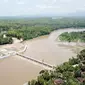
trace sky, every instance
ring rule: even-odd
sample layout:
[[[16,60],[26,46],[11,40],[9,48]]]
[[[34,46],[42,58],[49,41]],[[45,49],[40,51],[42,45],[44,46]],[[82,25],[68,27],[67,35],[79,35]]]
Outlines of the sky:
[[[16,16],[25,15],[29,16],[36,15],[34,16],[41,15],[54,15],[52,14],[56,15],[63,14],[61,15],[65,14],[74,13],[78,11],[85,11],[85,0],[0,0],[0,16]]]

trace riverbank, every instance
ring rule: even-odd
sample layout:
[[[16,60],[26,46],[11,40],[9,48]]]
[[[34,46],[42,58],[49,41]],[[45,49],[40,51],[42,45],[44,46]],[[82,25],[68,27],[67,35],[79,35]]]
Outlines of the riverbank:
[[[61,41],[58,36],[56,39],[57,46],[58,45],[62,47],[65,47],[70,48],[73,52],[78,53],[79,52],[84,49],[85,47],[85,43],[83,42],[73,42]],[[85,31],[85,29],[66,29],[68,30],[63,30],[63,32],[60,30],[59,35],[63,33],[66,32],[70,33],[71,32],[78,32]],[[77,52],[77,51],[78,51],[78,52]]]

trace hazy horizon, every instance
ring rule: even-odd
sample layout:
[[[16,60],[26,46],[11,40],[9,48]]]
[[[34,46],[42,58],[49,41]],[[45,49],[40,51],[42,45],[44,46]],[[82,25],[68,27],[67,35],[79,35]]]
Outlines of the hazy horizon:
[[[74,0],[76,1],[72,0],[30,0],[32,1],[28,0],[4,0],[0,2],[0,16],[26,16],[24,15],[29,16],[59,16],[66,15],[64,16],[68,15],[67,16],[70,14],[82,12],[85,12],[85,0]]]

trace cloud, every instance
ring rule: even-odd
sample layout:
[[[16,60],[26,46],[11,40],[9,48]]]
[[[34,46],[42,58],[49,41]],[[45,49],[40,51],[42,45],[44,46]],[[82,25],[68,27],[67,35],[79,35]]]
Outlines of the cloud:
[[[20,5],[22,5],[26,3],[23,1],[17,1],[16,3]]]
[[[42,5],[36,5],[37,8],[43,9],[52,8],[54,6]]]
[[[9,0],[3,0],[4,4],[5,3],[9,2]]]
[[[48,5],[36,5],[37,8],[44,9],[55,9],[60,8],[60,6],[56,6]]]
[[[60,2],[64,2],[64,3],[73,1],[71,0],[59,0]]]

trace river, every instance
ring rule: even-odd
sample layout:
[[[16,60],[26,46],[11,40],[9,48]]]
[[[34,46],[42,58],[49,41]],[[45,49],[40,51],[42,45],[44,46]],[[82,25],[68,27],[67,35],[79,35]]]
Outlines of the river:
[[[25,53],[24,54],[24,55],[29,56],[30,56],[37,59],[42,61],[53,65],[57,65],[61,64],[66,61],[73,56],[75,57],[76,55],[71,49],[57,45],[56,41],[57,43],[56,39],[60,33],[61,34],[62,32],[69,31],[67,32],[74,31],[74,29],[65,29],[63,30],[58,30],[53,32],[49,35],[45,36],[43,36],[27,41],[26,41],[20,44],[22,44],[27,45],[27,49]],[[22,85],[29,80],[36,78],[36,75],[37,77],[39,72],[42,68],[43,69],[45,68],[41,66],[34,63],[27,61],[29,60],[24,59],[19,56],[14,56],[4,59],[0,60],[0,85]],[[20,45],[19,43],[17,46]],[[81,29],[80,29],[81,31],[83,30]]]

